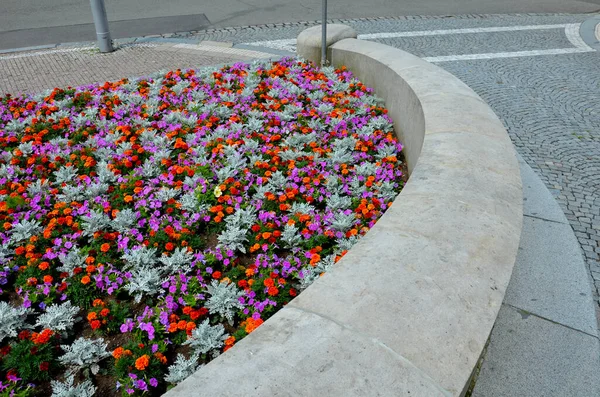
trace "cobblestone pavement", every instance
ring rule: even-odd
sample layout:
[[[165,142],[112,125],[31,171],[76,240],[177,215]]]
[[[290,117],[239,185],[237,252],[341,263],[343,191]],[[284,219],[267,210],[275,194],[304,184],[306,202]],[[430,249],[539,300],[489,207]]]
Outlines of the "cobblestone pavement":
[[[583,49],[566,24],[576,26],[593,15],[527,15],[468,15],[453,17],[402,17],[331,21],[352,25],[359,33],[368,35],[371,39],[397,47],[423,57],[451,56],[465,54],[492,54],[485,59],[443,62],[437,63],[463,80],[488,102],[505,124],[518,151],[543,180],[554,195],[568,218],[580,243],[597,290],[600,291],[600,52]],[[172,49],[173,45],[138,44],[140,40],[121,40],[129,45],[109,56],[78,50],[68,50],[33,56],[20,54],[0,56],[0,70],[7,71],[0,76],[0,92],[36,91],[58,85],[75,85],[110,79],[148,74],[161,69],[184,68],[249,59],[238,55],[193,50],[189,48]],[[294,50],[293,38],[313,22],[264,25],[172,34],[143,40],[177,39],[195,43],[205,40],[232,42],[236,44],[250,43]],[[489,27],[524,27],[512,31],[476,32],[457,34],[419,34],[413,37],[380,37],[379,33],[410,32]],[[553,48],[575,53],[540,55],[540,49],[552,54]],[[532,29],[530,25],[562,25]],[[282,48],[273,39],[289,41]],[[521,56],[515,51],[531,51],[530,56]]]
[[[124,46],[112,53],[103,54],[92,48],[65,48],[57,50],[30,52],[0,56],[0,94],[5,93],[13,94],[39,92],[56,87],[76,86],[110,80],[116,80],[126,77],[143,76],[163,70],[183,69],[249,60],[273,55],[253,51],[215,47],[171,44],[145,44],[133,46]]]

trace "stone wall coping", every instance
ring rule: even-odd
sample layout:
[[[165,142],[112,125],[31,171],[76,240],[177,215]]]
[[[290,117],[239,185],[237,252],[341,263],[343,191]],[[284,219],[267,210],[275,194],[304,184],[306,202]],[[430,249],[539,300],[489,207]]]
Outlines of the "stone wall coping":
[[[344,65],[383,99],[403,144],[411,176],[392,206],[369,232],[329,271],[251,334],[170,391],[167,396],[428,396],[459,396],[465,393],[499,311],[517,254],[522,224],[522,187],[516,154],[506,130],[490,108],[467,86],[449,73],[406,52],[381,44],[349,38],[333,43],[328,50],[330,61],[335,67]],[[315,40],[298,40],[299,54],[304,44],[314,45]],[[320,35],[320,30],[313,29],[312,34]]]

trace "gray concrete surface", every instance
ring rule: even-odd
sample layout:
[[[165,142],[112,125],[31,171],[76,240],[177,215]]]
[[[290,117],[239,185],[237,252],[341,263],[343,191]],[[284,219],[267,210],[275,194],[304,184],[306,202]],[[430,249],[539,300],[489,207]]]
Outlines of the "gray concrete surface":
[[[598,339],[576,330],[560,326],[541,318],[508,306],[503,306],[500,313],[488,347],[486,359],[481,369],[472,397],[592,397],[600,395],[600,380],[598,373],[600,367]]]
[[[73,25],[13,30],[0,33],[0,50],[18,47],[25,47],[49,44],[90,41],[97,40],[93,22]],[[169,17],[144,18],[129,20],[113,20],[108,23],[112,39],[144,36],[203,29],[211,25],[204,14]]]
[[[502,307],[492,333],[475,386],[472,397],[507,396],[533,397],[600,396],[600,343],[598,339],[598,327],[590,280],[580,247],[567,221],[553,197],[530,167],[520,158],[522,180],[524,188],[524,220],[518,256]]]
[[[282,1],[278,0],[221,0],[217,1],[177,0],[164,1],[154,0],[105,0],[109,21],[130,20],[145,18],[182,16],[193,14],[205,14],[209,20],[212,27],[223,27],[317,20],[321,18],[321,0]],[[439,15],[525,13],[588,13],[600,10],[600,0],[477,0],[412,0],[408,1],[378,0],[365,1],[353,0],[329,1],[329,18],[343,19],[405,15]],[[89,1],[59,0],[35,1],[3,0],[0,7],[0,47],[5,48],[14,48],[35,45],[44,43],[31,43],[31,34],[20,35],[14,32],[31,29],[86,24],[92,23]],[[53,43],[64,42],[60,40],[69,30],[45,30],[49,34],[58,34]],[[53,41],[52,36],[48,36],[48,40]],[[133,32],[128,37],[136,36]],[[176,28],[170,31],[181,31]]]

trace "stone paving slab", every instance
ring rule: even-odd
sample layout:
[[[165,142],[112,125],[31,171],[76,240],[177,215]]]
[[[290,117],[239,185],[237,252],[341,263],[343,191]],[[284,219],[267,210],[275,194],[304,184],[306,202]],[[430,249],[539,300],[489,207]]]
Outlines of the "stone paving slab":
[[[595,308],[590,281],[577,239],[553,197],[529,166],[520,159],[524,190],[525,211],[536,215],[525,215],[518,256],[503,304],[493,329],[472,396],[519,396],[532,397],[595,396],[600,395],[600,381],[597,375],[600,368],[600,349]]]
[[[472,397],[563,397],[572,396],[591,397],[600,395],[600,379],[598,372],[600,365],[600,345],[598,339],[582,332],[558,325],[538,317],[508,306],[503,306],[491,336],[485,360],[483,364],[473,392]]]
[[[504,302],[549,320],[556,322],[597,337],[597,322],[591,288],[579,245],[569,225],[529,217],[525,216],[519,253],[510,283],[506,293]]]
[[[568,221],[565,216],[564,213],[556,203],[554,199],[550,194],[539,177],[524,161],[521,156],[517,156],[521,165],[521,176],[523,185],[524,205],[524,215],[537,218],[548,220],[559,223],[568,224]]]
[[[21,53],[0,56],[0,68],[3,72],[0,76],[0,94],[9,93],[13,94],[42,92],[56,87],[67,87],[148,75],[163,70],[198,68],[204,66],[253,60],[251,59],[273,57],[273,54],[258,51],[240,50],[225,47],[177,44],[150,44],[123,46],[113,53],[103,54],[93,48],[67,48],[56,50]]]

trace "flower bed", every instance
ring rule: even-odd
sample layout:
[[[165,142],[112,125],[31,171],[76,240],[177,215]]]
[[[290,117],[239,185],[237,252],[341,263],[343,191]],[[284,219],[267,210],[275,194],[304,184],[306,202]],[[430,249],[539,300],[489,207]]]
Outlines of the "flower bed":
[[[401,189],[405,176],[399,157],[401,149],[381,102],[346,70],[318,69],[293,58],[273,63],[234,64],[217,70],[175,71],[151,78],[56,90],[44,95],[0,98],[0,204],[1,240],[0,363],[3,375],[0,390],[42,394],[74,392],[78,395],[158,394],[189,376],[203,363],[227,349],[254,329],[335,263],[375,223]]]

